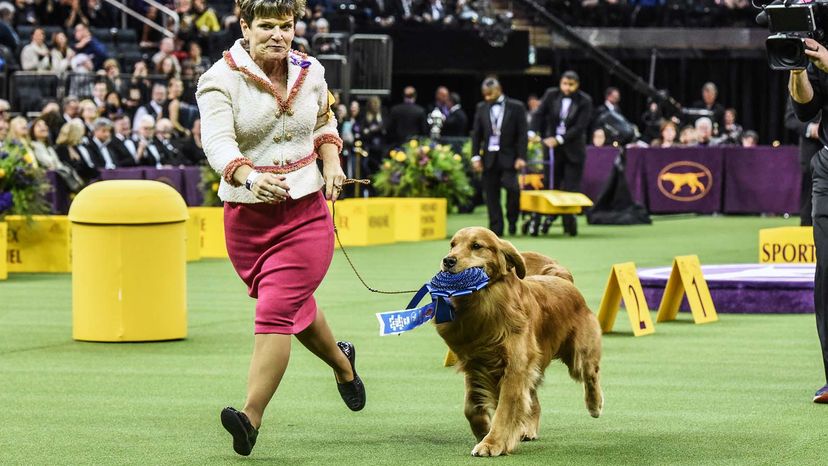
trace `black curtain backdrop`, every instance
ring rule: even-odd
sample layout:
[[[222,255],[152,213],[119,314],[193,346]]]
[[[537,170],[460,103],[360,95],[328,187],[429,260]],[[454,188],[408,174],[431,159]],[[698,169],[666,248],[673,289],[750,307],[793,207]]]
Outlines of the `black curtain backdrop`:
[[[673,97],[686,107],[701,99],[701,88],[705,82],[712,81],[719,87],[719,102],[725,106],[735,108],[738,115],[737,120],[744,128],[758,131],[762,145],[777,141],[794,144],[797,138],[786,133],[783,122],[788,74],[769,70],[764,57],[733,57],[723,53],[691,57],[658,58],[655,76],[655,87],[668,90]],[[583,90],[591,95],[596,104],[602,103],[604,90],[610,86],[618,87],[622,95],[621,109],[625,116],[633,122],[640,125],[640,118],[647,106],[646,97],[634,91],[591,59],[561,53],[555,54],[551,63],[540,63],[552,67],[552,76],[531,75],[524,72],[505,72],[492,69],[481,69],[449,73],[423,65],[417,71],[398,71],[394,73],[392,96],[385,104],[391,105],[400,101],[403,87],[413,84],[419,91],[419,104],[430,108],[434,100],[434,92],[438,86],[444,85],[461,96],[463,108],[471,118],[477,102],[481,101],[480,84],[487,75],[498,75],[507,95],[525,101],[530,93],[541,95],[549,86],[556,86],[561,72],[571,68],[579,73]],[[619,60],[646,81],[649,75],[650,59],[641,56]],[[404,57],[396,56],[394,60],[404,60]]]

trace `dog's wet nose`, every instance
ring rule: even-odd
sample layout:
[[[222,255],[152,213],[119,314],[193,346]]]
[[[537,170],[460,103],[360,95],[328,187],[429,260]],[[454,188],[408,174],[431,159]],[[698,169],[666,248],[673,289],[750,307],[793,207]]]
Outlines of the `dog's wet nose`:
[[[447,256],[442,260],[444,267],[445,267],[449,269],[455,266],[457,262],[456,258],[451,256]]]

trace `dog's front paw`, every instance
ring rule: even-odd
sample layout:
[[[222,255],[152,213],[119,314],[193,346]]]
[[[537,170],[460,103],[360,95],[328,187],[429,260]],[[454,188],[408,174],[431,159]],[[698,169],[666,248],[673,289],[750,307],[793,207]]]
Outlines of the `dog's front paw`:
[[[493,441],[488,436],[476,445],[472,451],[472,456],[481,457],[492,457],[507,454],[505,443]]]
[[[526,430],[528,431],[524,432],[521,438],[521,441],[533,441],[538,439],[539,437],[537,432],[532,430]]]

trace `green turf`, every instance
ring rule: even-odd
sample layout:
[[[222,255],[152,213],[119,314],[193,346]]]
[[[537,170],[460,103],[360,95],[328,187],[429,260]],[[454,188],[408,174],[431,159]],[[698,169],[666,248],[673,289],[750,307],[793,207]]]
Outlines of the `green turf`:
[[[606,403],[603,417],[592,420],[583,405],[581,387],[569,379],[559,362],[550,366],[540,398],[543,411],[540,441],[521,445],[515,455],[491,461],[469,457],[474,442],[462,412],[463,385],[461,376],[441,365],[446,348],[430,326],[401,336],[379,337],[374,312],[399,309],[408,298],[373,295],[361,288],[339,252],[317,297],[337,337],[354,341],[359,352],[358,367],[368,389],[368,405],[362,413],[349,413],[338,397],[331,372],[297,343],[285,379],[266,415],[258,445],[249,459],[236,458],[217,418],[222,406],[242,404],[251,345],[253,303],[227,261],[208,260],[188,265],[189,337],[185,341],[141,344],[97,344],[71,341],[70,275],[14,275],[0,285],[0,464],[317,464],[519,464],[824,464],[824,428],[828,407],[811,404],[810,397],[823,379],[812,315],[770,316],[720,315],[720,322],[699,327],[686,321],[657,325],[655,335],[634,339],[623,311],[618,317],[615,334],[605,336],[602,377]],[[558,227],[549,238],[514,238],[519,249],[546,252],[570,268],[593,310],[597,307],[612,263],[633,260],[640,266],[668,265],[674,255],[698,253],[703,263],[756,262],[758,228],[796,224],[791,219],[743,217],[659,217],[653,226],[619,227],[582,227],[579,238],[563,238]],[[349,249],[362,272],[373,286],[395,289],[416,287],[435,272],[448,242],[435,242]],[[483,214],[450,217],[450,230],[484,221]]]

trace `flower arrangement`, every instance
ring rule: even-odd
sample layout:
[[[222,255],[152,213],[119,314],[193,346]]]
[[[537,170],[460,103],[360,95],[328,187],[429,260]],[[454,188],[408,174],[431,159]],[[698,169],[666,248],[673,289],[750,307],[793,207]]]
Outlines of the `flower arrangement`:
[[[374,177],[374,185],[378,195],[394,197],[438,197],[447,199],[449,208],[453,210],[469,201],[473,193],[465,168],[462,155],[454,153],[450,146],[437,144],[427,139],[413,139],[402,147],[390,151],[388,159],[384,161],[379,172]]]
[[[218,191],[221,177],[210,165],[201,167],[201,179],[200,186],[203,196],[203,206],[222,206],[222,202],[218,196]]]
[[[527,153],[527,173],[544,173],[544,160],[546,157],[547,150],[543,144],[540,135],[533,134],[528,138]]]
[[[21,145],[14,143],[8,143],[0,149],[0,221],[7,215],[27,215],[48,214],[51,209],[46,197],[52,189],[46,178],[45,171],[37,166],[31,153],[26,152]]]

